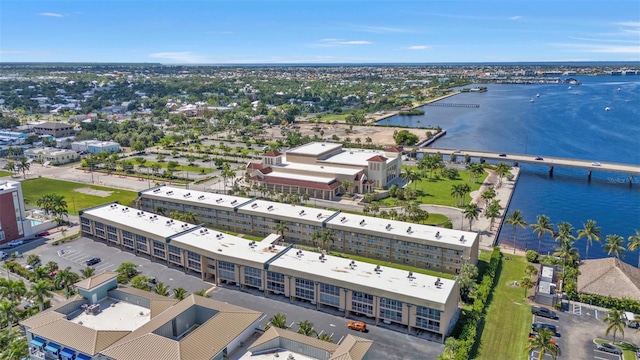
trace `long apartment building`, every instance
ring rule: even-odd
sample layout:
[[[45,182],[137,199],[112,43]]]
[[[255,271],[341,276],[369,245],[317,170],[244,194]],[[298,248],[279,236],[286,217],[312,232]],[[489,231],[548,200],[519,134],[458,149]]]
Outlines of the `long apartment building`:
[[[199,275],[203,280],[263,291],[265,296],[284,297],[292,303],[303,302],[314,304],[318,309],[326,308],[343,313],[345,317],[360,316],[373,322],[402,325],[409,334],[418,331],[431,335],[434,340],[442,341],[452,328],[458,316],[459,286],[458,281],[395,269],[299,249],[292,244],[285,246],[279,245],[282,235],[269,233],[262,241],[252,241],[196,225],[174,220],[157,214],[116,204],[107,204],[102,206],[80,211],[81,229],[84,236],[154,259]],[[314,209],[309,218],[318,218],[318,210]]]
[[[155,187],[139,193],[138,205],[141,210],[152,212],[164,211],[165,215],[173,211],[194,213],[198,222],[212,228],[259,236],[266,236],[273,233],[282,233],[285,242],[313,246],[319,245],[314,238],[314,234],[325,231],[331,231],[334,241],[325,245],[336,251],[454,274],[458,273],[465,263],[477,264],[479,242],[476,233],[339,212],[289,204],[168,187]]]

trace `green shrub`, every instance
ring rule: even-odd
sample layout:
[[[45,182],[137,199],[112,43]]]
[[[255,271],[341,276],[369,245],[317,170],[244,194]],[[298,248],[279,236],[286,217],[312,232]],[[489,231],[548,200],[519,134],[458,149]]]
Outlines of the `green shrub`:
[[[526,253],[526,257],[527,261],[533,263],[537,263],[539,258],[539,253],[533,250],[527,250]]]

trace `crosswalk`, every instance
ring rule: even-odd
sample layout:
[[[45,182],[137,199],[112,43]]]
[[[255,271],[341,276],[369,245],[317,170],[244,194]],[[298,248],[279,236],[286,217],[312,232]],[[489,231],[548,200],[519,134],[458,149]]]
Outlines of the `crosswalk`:
[[[93,257],[93,256],[71,249],[65,250],[58,251],[58,256],[67,260],[86,267],[85,261]],[[118,265],[107,261],[101,261],[101,262],[90,267],[94,268],[96,272],[115,270]]]

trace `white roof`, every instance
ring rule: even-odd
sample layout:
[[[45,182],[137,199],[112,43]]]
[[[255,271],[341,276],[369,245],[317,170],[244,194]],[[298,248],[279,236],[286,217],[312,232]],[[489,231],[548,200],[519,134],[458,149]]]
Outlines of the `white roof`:
[[[386,163],[390,162],[396,159],[394,158],[390,158],[382,151],[376,150],[354,149],[345,149],[341,152],[324,159],[320,159],[317,161],[328,163],[348,165],[355,166],[361,166],[365,167],[369,165],[367,160],[377,155],[387,158]]]
[[[278,272],[278,268],[291,270],[301,273],[306,273],[314,278],[320,276],[346,283],[358,285],[376,290],[381,290],[400,295],[412,297],[442,304],[446,302],[454,287],[456,281],[448,279],[440,278],[441,287],[436,287],[435,283],[438,278],[429,275],[414,273],[410,281],[408,271],[381,266],[379,274],[375,271],[377,265],[355,261],[355,267],[351,268],[350,263],[354,260],[326,255],[323,263],[319,258],[320,254],[315,252],[301,251],[302,256],[296,256],[299,250],[291,249],[270,264],[269,270]],[[343,287],[354,289],[352,285]],[[298,275],[304,278],[304,274]]]
[[[312,142],[287,151],[287,153],[295,154],[300,155],[306,155],[317,156],[329,150],[333,150],[341,148],[342,144],[336,143]]]
[[[274,171],[265,175],[265,177],[273,177],[296,180],[314,182],[328,184],[336,180],[334,177],[328,177],[320,176],[306,175]]]
[[[278,235],[272,234],[263,240],[258,242],[254,242],[243,238],[219,232],[214,230],[201,228],[185,234],[177,236],[171,239],[171,244],[177,246],[184,245],[194,247],[212,253],[243,260],[253,261],[261,265],[256,264],[256,268],[262,268],[263,264],[286,248],[272,243],[280,237]]]
[[[411,238],[418,241],[424,239],[433,242],[437,242],[462,248],[466,247],[471,248],[477,237],[477,233],[411,223],[346,213],[341,213],[327,222],[327,227],[344,230],[353,229],[372,231],[380,233],[380,236],[385,236],[391,238]]]
[[[154,188],[145,190],[140,192],[146,196],[151,197],[176,199],[190,202],[196,204],[200,203],[213,205],[220,208],[226,208],[233,209],[251,200],[250,198],[240,197],[193,190],[189,190],[182,188],[164,186]]]
[[[306,171],[323,172],[329,174],[334,174],[354,176],[358,174],[363,169],[331,166],[320,165],[316,164],[292,163],[286,162],[286,156],[285,156],[282,164],[276,165],[271,165],[272,169],[277,172],[281,168],[286,169]]]
[[[25,153],[32,154],[40,154],[57,155],[70,154],[77,155],[76,151],[65,149],[61,149],[49,147],[44,147],[46,148],[34,148],[25,150]]]
[[[195,227],[195,225],[175,220],[170,218],[139,210],[118,204],[108,204],[83,211],[83,216],[91,216],[95,219],[104,219],[111,222],[115,222],[122,225],[138,229],[161,238],[166,238]]]
[[[259,215],[272,218],[278,218],[282,217],[309,222],[315,222],[320,224],[335,214],[336,214],[336,211],[327,210],[309,207],[288,204],[261,200],[256,200],[242,207],[238,210],[241,213],[253,215]]]
[[[104,141],[93,139],[95,140],[85,140],[73,142],[72,144],[86,145],[97,146],[103,146],[120,145],[116,142],[112,141]]]

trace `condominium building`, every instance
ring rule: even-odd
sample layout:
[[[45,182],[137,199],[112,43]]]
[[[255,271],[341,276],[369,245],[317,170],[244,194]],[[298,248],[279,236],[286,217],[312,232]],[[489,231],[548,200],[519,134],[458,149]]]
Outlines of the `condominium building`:
[[[343,149],[341,144],[320,142],[316,142],[303,145],[283,153],[272,151],[265,153],[261,163],[248,163],[246,170],[253,183],[264,186],[266,190],[287,193],[307,194],[313,198],[331,199],[341,191],[343,182],[350,184],[347,190],[359,193],[368,193],[373,191],[374,187],[384,187],[399,178],[401,170],[402,153],[400,149],[393,147],[382,150],[356,149],[351,148]]]
[[[116,153],[120,152],[120,145],[116,142],[111,141],[89,140],[85,140],[83,141],[76,141],[71,143],[71,149],[75,151],[82,151],[90,153]]]
[[[242,347],[243,342],[250,340],[259,324],[263,313],[195,295],[191,295],[180,301],[137,289],[117,286],[117,272],[103,272],[75,284],[79,294],[19,323],[24,326],[29,348],[30,360],[60,359],[65,360],[121,360],[172,359],[197,360],[222,359]]]
[[[98,241],[159,260],[199,275],[203,280],[234,285],[263,292],[265,296],[282,297],[293,303],[304,302],[313,304],[319,309],[325,308],[349,316],[361,316],[377,324],[381,322],[403,326],[409,334],[418,331],[430,334],[435,340],[442,341],[454,325],[458,315],[459,285],[457,281],[386,267],[295,248],[292,244],[285,246],[279,245],[283,236],[269,233],[262,241],[252,241],[203,227],[174,220],[160,215],[115,204],[108,204],[80,212],[82,234]],[[314,209],[309,218],[316,218],[318,210]]]
[[[33,126],[33,131],[38,135],[50,135],[57,138],[60,137],[66,137],[76,135],[72,125],[67,123],[59,122],[45,122],[40,124]]]
[[[320,245],[314,234],[330,230],[333,240],[326,244],[336,251],[450,273],[458,273],[465,263],[475,264],[478,258],[479,242],[476,233],[442,228],[433,226],[417,224],[288,204],[170,187],[157,187],[140,192],[138,202],[140,209],[151,212],[164,211],[165,215],[172,211],[193,212],[198,222],[212,228],[259,236],[265,236],[272,233],[282,233],[285,242],[314,246]]]
[[[21,182],[2,180],[0,182],[0,245],[5,243],[31,235],[31,225],[30,220],[26,218],[24,200],[21,188]]]

